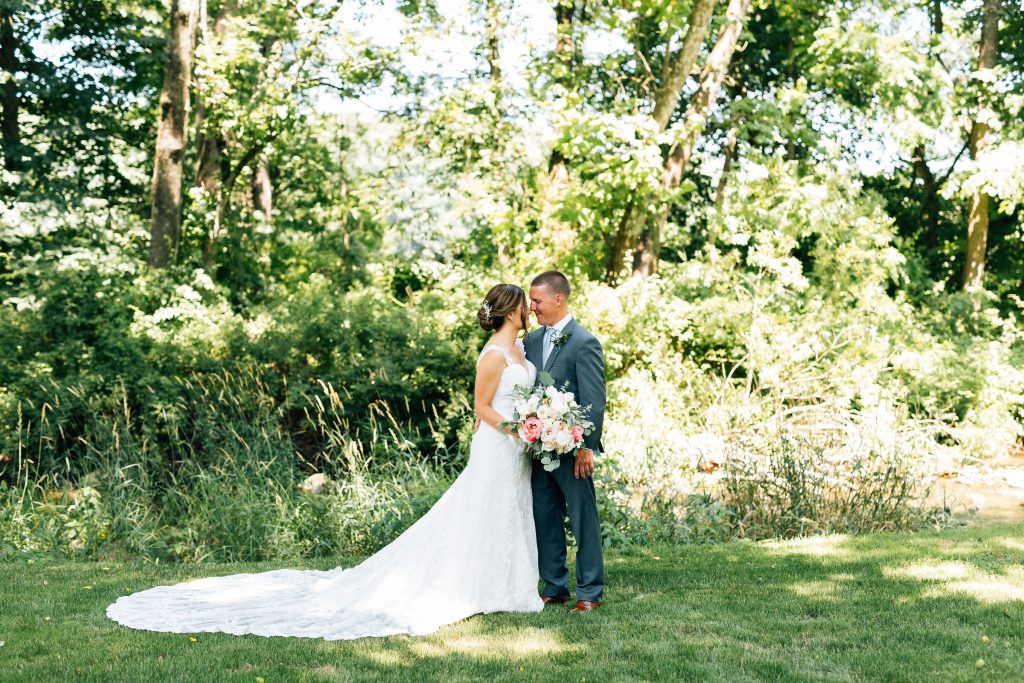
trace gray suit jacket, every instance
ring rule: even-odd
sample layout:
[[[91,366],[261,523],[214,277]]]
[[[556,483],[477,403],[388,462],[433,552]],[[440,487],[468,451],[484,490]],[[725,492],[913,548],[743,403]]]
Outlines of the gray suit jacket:
[[[606,389],[602,346],[596,337],[578,323],[574,318],[564,327],[563,334],[571,335],[563,345],[554,347],[545,366],[541,369],[541,360],[543,356],[543,339],[545,327],[541,327],[529,333],[524,342],[527,357],[538,369],[538,379],[541,370],[547,371],[553,378],[556,388],[561,389],[567,382],[567,390],[573,393],[580,406],[592,406],[587,417],[595,425],[592,433],[584,438],[584,445],[591,450],[605,452],[601,440],[606,398]]]

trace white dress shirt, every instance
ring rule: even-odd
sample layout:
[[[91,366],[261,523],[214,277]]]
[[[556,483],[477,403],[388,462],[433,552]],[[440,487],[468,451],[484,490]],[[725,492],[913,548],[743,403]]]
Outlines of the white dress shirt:
[[[573,318],[572,313],[567,313],[562,319],[553,325],[547,326],[544,332],[544,343],[542,361],[542,367],[546,366],[549,357],[554,348],[553,340],[554,332],[561,333],[567,325]]]

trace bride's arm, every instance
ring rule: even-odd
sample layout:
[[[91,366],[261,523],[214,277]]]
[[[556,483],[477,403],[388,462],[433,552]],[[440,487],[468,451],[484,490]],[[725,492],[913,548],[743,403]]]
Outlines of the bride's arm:
[[[491,403],[496,393],[503,372],[506,366],[504,358],[498,353],[487,353],[480,361],[477,368],[474,390],[474,407],[477,417],[498,430],[507,434],[514,435],[507,429],[502,429],[497,426],[506,419],[491,407]]]

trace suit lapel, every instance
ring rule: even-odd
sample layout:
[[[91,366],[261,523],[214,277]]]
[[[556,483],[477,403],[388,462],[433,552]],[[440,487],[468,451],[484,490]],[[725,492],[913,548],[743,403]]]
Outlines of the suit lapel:
[[[567,340],[566,342],[560,345],[555,345],[544,367],[544,371],[549,371],[554,361],[559,354],[561,350],[571,340]],[[572,331],[576,325],[575,319],[573,319],[563,328],[562,333],[563,335],[572,332]],[[543,342],[542,344],[542,352],[543,350]]]
[[[539,365],[542,357],[540,349],[541,349],[543,334],[539,330],[530,333],[527,338],[525,346],[527,358],[537,369],[537,378],[535,382],[539,382],[539,376],[540,370]]]
[[[543,335],[541,330],[532,331],[527,339],[526,350],[528,358],[536,366],[540,362],[541,356],[539,355],[542,342]]]

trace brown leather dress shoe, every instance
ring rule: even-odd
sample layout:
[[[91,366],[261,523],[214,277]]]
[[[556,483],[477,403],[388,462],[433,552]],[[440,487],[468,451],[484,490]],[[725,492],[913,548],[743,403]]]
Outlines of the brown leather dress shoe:
[[[593,610],[600,606],[603,603],[599,601],[593,601],[579,600],[569,611],[570,614],[574,614],[588,612]]]
[[[563,598],[553,597],[541,595],[542,602],[546,605],[549,604],[564,604],[570,601],[568,597]]]

